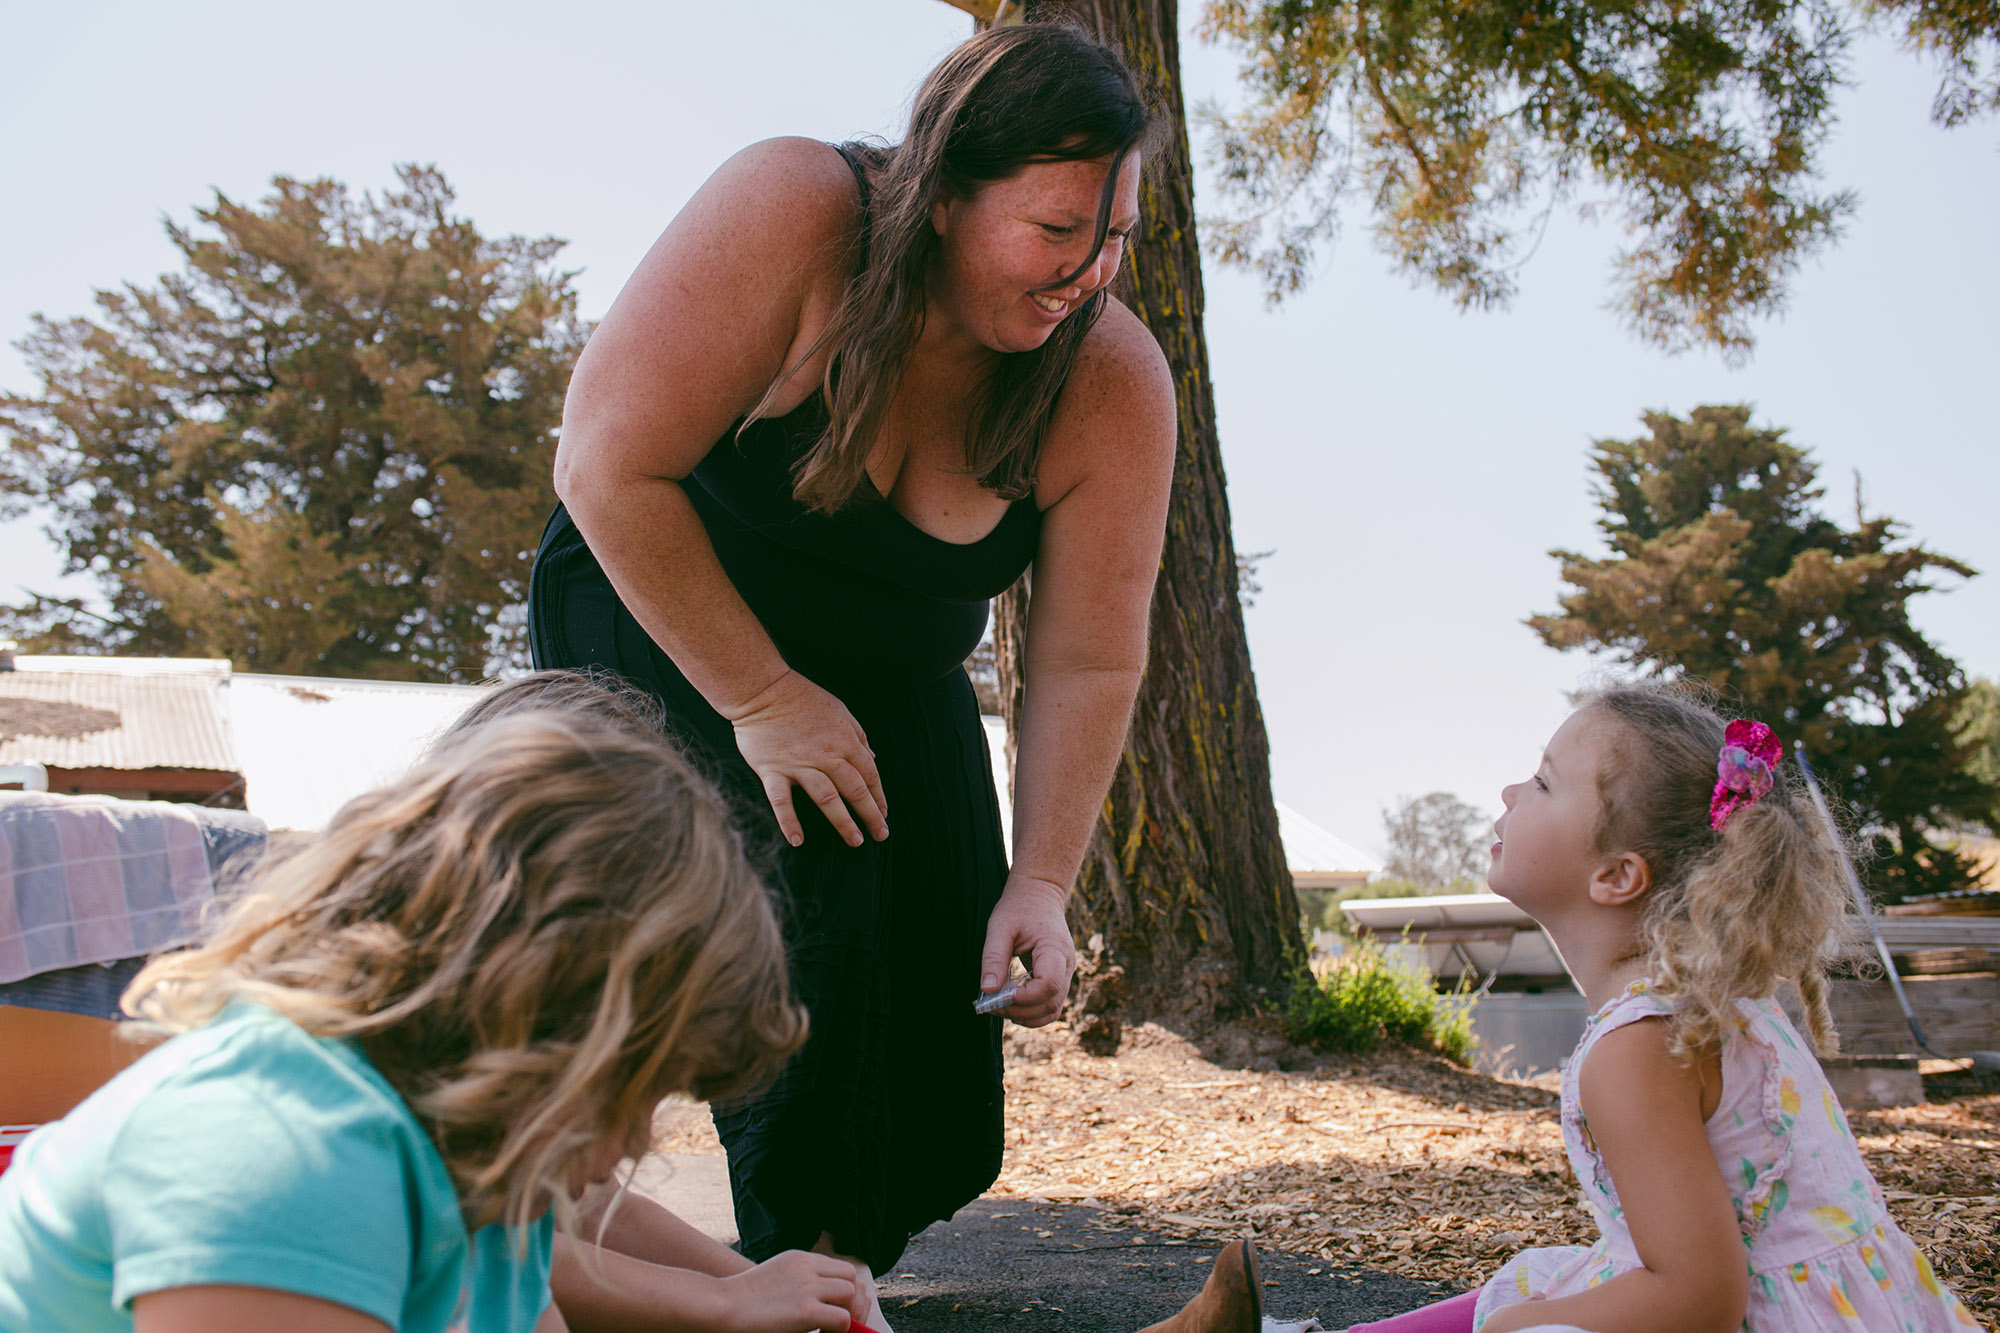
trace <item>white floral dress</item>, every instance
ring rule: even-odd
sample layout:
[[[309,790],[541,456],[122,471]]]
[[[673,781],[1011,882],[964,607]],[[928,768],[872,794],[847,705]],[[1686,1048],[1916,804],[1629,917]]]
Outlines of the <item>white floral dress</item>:
[[[1707,1124],[1708,1136],[1735,1205],[1751,1278],[1745,1333],[1840,1330],[1844,1333],[1918,1333],[1980,1327],[1938,1279],[1928,1259],[1893,1221],[1812,1052],[1774,999],[1736,1001],[1735,1027],[1722,1046],[1722,1099]],[[1562,1078],[1562,1129],[1567,1155],[1602,1235],[1594,1246],[1529,1249],[1508,1262],[1483,1288],[1475,1312],[1475,1330],[1497,1309],[1529,1298],[1570,1296],[1641,1265],[1610,1177],[1581,1114],[1579,1074],[1591,1049],[1605,1034],[1635,1021],[1672,1012],[1672,1005],[1638,981],[1591,1018]]]

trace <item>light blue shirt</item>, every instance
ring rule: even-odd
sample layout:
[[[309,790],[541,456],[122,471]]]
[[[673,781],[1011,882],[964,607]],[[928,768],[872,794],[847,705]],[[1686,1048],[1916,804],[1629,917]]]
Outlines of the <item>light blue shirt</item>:
[[[177,1036],[126,1069],[63,1119],[27,1138],[0,1182],[0,1331],[129,1330],[134,1296],[191,1285],[230,1284],[280,1290],[332,1301],[372,1315],[400,1333],[528,1333],[547,1304],[552,1228],[547,1216],[521,1230],[487,1226],[469,1240],[443,1159],[400,1097],[353,1044],[317,1038],[267,1008],[239,1003],[202,1028]]]

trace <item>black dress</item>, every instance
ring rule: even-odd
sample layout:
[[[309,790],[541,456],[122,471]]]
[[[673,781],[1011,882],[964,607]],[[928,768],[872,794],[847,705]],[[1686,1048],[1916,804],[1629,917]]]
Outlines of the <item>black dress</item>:
[[[544,533],[531,580],[531,642],[537,667],[606,667],[659,697],[683,743],[729,795],[752,851],[762,856],[781,897],[795,989],[812,1016],[808,1043],[766,1095],[717,1111],[744,1253],[757,1262],[830,1233],[837,1249],[886,1273],[913,1234],[978,1196],[998,1175],[1002,1143],[1000,1019],[973,1015],[986,922],[1005,881],[1006,863],[988,748],[964,662],[984,632],[990,598],[1011,585],[1033,558],[1041,522],[1031,498],[1013,503],[994,532],[972,544],[947,543],[916,528],[870,487],[833,516],[810,513],[792,497],[790,465],[823,429],[826,410],[817,394],[788,416],[755,422],[717,444],[683,484],[724,570],[791,667],[842,699],[873,748],[889,809],[890,839],[850,849],[803,794],[794,792],[805,840],[798,849],[783,842],[759,782],[736,748],[731,725],[708,705],[620,602],[568,515],[559,507]]]

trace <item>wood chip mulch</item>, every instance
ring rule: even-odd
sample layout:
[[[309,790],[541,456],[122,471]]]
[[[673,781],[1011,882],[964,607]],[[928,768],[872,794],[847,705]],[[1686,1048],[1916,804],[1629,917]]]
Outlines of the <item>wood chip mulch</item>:
[[[1090,1057],[1058,1025],[1041,1033],[1009,1031],[1007,1164],[993,1193],[1103,1206],[1144,1229],[1212,1244],[1246,1234],[1273,1248],[1464,1287],[1478,1285],[1512,1254],[1530,1246],[1592,1243],[1596,1236],[1561,1147],[1555,1075],[1520,1083],[1473,1073],[1442,1059],[1388,1047],[1363,1058],[1318,1058],[1271,1037],[1238,1036],[1219,1062],[1179,1036],[1150,1025],[1131,1030],[1115,1058]],[[1934,1078],[1928,1105],[1854,1115],[1852,1127],[1898,1221],[1915,1238],[1975,1316],[1993,1325],[2000,1310],[2000,1094],[1970,1078],[1954,1089]]]
[[[1360,1266],[1465,1288],[1480,1284],[1511,1254],[1529,1246],[1587,1244],[1596,1237],[1560,1144],[1555,1076],[1517,1082],[1477,1074],[1437,1057],[1389,1047],[1364,1057],[1318,1057],[1269,1034],[1228,1032],[1199,1046],[1154,1024],[1128,1028],[1117,1056],[1089,1056],[1060,1023],[1038,1032],[1007,1029],[1007,1163],[992,1194],[1104,1208],[1135,1228],[1206,1246],[1248,1234],[1267,1247],[1322,1258],[1331,1269]],[[1993,1327],[2000,1319],[2000,1091],[1970,1075],[1927,1078],[1927,1105],[1851,1115],[1854,1131],[1899,1223],[1915,1238],[1974,1315]],[[663,1150],[716,1151],[706,1118],[662,1117]]]

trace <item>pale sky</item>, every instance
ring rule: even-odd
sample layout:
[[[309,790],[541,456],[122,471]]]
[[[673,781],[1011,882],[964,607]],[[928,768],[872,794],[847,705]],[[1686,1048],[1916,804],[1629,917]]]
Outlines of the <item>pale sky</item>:
[[[1819,458],[1832,512],[1851,517],[1857,470],[1870,513],[1889,513],[1928,546],[2000,575],[2000,460],[1992,417],[2000,404],[2000,120],[1946,133],[1928,123],[1931,73],[1877,38],[1859,47],[1825,173],[1862,197],[1844,240],[1798,278],[1789,316],[1759,327],[1756,358],[1732,371],[1712,355],[1667,356],[1635,341],[1606,309],[1616,231],[1559,220],[1521,274],[1521,296],[1511,311],[1469,315],[1390,272],[1356,212],[1307,293],[1271,313],[1251,278],[1208,268],[1207,328],[1238,548],[1271,551],[1248,622],[1279,797],[1351,843],[1381,850],[1381,809],[1400,795],[1443,789],[1497,812],[1499,786],[1528,772],[1590,661],[1545,650],[1521,622],[1560,595],[1550,548],[1594,546],[1585,458],[1592,439],[1640,434],[1639,413],[1745,400]],[[970,26],[940,0],[738,0],[717,4],[352,2],[338,7],[183,1],[173,4],[10,5],[11,76],[0,87],[0,336],[0,387],[34,389],[12,345],[33,313],[86,314],[93,288],[151,282],[176,259],[160,228],[222,191],[255,200],[279,171],[380,190],[397,162],[437,163],[482,231],[567,237],[586,317],[600,316],[652,238],[706,175],[738,146],[774,134],[894,136],[918,79]],[[1991,574],[1917,600],[1916,620],[1972,673],[2000,675],[2000,579]],[[31,519],[0,524],[0,598],[57,587],[58,556]],[[1185,33],[1188,102],[1231,92],[1232,58]],[[1203,176],[1197,205],[1219,205]]]

